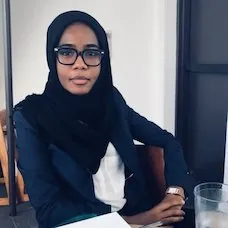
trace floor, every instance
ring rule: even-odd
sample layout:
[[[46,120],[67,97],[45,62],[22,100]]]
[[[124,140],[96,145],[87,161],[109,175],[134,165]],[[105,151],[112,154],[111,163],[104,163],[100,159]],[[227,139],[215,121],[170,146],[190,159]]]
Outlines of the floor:
[[[9,214],[9,210],[8,206],[0,206],[0,228],[38,228],[38,225],[35,218],[35,214],[33,209],[29,203],[24,203],[17,206],[17,216],[15,217],[10,217]],[[0,185],[0,197],[5,196],[5,190],[3,185]]]

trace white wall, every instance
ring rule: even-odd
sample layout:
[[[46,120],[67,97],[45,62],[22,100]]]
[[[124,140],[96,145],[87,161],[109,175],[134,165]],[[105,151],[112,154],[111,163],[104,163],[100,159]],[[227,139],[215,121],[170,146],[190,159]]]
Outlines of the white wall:
[[[177,0],[166,0],[164,9],[165,13],[165,33],[164,31],[165,40],[164,45],[165,43],[164,57],[165,55],[164,62],[164,98],[163,102],[164,112],[164,126],[172,132],[175,133],[175,106],[176,98],[175,100],[176,92],[176,56],[177,28]]]
[[[129,104],[139,112],[161,126],[166,128],[172,132],[174,131],[175,101],[175,69],[176,61],[175,57],[176,41],[176,0],[146,0],[142,1],[122,0],[99,0],[95,1],[89,0],[51,0],[47,1],[43,0],[11,0],[12,22],[13,71],[14,83],[14,98],[15,104],[27,95],[34,92],[39,93],[43,91],[47,77],[48,72],[45,53],[46,33],[47,28],[50,22],[60,13],[67,10],[77,9],[85,11],[94,16],[104,27],[108,31],[112,31],[112,66],[114,82],[126,99]],[[0,109],[4,106],[3,99],[3,75],[0,71]],[[2,69],[2,60],[0,57],[0,69]],[[2,40],[0,33],[0,44]]]

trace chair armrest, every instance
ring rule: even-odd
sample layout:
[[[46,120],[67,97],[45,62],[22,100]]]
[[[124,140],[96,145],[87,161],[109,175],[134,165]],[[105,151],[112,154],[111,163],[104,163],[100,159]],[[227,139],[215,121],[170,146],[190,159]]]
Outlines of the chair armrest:
[[[157,201],[156,203],[160,202],[164,197],[165,196],[166,184],[164,172],[164,166],[165,168],[163,149],[158,147],[141,145],[136,146],[138,153],[142,166],[143,173],[145,177],[149,191],[151,191],[151,193],[155,195],[155,200]]]

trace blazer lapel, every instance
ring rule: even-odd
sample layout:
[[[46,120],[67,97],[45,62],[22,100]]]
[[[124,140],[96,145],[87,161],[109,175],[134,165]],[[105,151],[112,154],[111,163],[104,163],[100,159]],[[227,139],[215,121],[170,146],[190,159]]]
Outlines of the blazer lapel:
[[[52,150],[52,154],[53,164],[60,175],[77,191],[84,197],[91,201],[92,202],[98,202],[98,201],[95,196],[93,185],[92,175],[89,172],[82,168],[77,164],[65,153],[54,145],[51,145],[50,148]]]

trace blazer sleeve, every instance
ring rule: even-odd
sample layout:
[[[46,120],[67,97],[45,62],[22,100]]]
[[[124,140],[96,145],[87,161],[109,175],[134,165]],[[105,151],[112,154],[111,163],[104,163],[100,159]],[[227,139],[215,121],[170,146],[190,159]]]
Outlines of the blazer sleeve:
[[[188,195],[192,201],[193,194],[193,190],[196,183],[192,175],[188,172],[188,168],[184,158],[182,149],[180,144],[174,136],[170,133],[165,130],[161,129],[159,126],[145,118],[128,106],[124,99],[118,90],[115,87],[115,93],[125,117],[127,119],[133,139],[134,139],[146,145],[156,146],[164,149],[165,174],[166,182],[167,186],[178,186],[183,187]]]
[[[70,219],[73,221],[74,216],[81,216],[84,214],[94,214],[93,211],[99,211],[99,208],[94,208],[94,206],[88,203],[74,202],[61,192],[61,188],[52,168],[49,155],[44,143],[40,138],[36,131],[26,120],[19,110],[14,113],[14,120],[16,128],[16,143],[19,156],[18,161],[18,168],[22,174],[30,201],[36,212],[36,217],[40,226],[45,227],[54,227]]]
[[[188,171],[188,167],[187,166],[184,158],[182,149],[180,144],[173,135],[165,130],[161,129],[158,125],[148,120],[133,110],[133,109],[126,105],[126,108],[128,113],[128,117],[130,128],[131,133],[134,139],[146,145],[156,146],[164,149],[165,173],[165,175],[167,186],[179,186],[183,187],[189,196],[189,197],[193,195],[193,190],[196,183],[191,175]]]

